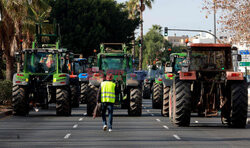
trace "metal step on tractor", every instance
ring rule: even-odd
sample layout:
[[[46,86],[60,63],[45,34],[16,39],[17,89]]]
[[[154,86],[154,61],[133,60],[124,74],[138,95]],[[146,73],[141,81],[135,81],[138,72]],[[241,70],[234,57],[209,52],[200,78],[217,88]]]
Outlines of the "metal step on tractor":
[[[120,106],[124,109],[128,109],[128,115],[133,116],[140,116],[142,112],[142,97],[140,84],[135,73],[133,73],[132,56],[127,53],[127,48],[125,44],[119,43],[104,43],[100,45],[100,52],[97,56],[97,67],[92,69],[94,72],[90,74],[89,83],[88,95],[87,100],[87,113],[90,117],[92,115],[94,108],[96,104],[96,97],[97,91],[100,86],[101,82],[105,80],[105,75],[112,73],[114,77],[113,81],[115,82],[119,89],[119,95],[116,96],[116,100],[115,104]]]
[[[169,119],[175,124],[179,126],[189,126],[190,124],[191,112],[196,113],[200,116],[206,117],[217,116],[221,116],[222,123],[233,127],[245,128],[246,124],[248,104],[247,85],[242,72],[234,72],[232,64],[232,50],[238,50],[233,48],[228,44],[190,44],[186,52],[186,58],[181,63],[181,68],[176,74],[173,80],[173,85],[171,85],[169,93]],[[175,71],[175,62],[171,59],[171,66]],[[239,55],[236,59],[241,60],[241,56]]]
[[[12,100],[14,115],[19,115],[24,116],[29,114],[30,109],[34,108],[38,112],[38,107],[47,108],[49,103],[56,103],[56,114],[59,115],[67,116],[71,115],[70,85],[69,78],[66,61],[67,61],[68,50],[60,47],[60,32],[58,24],[54,23],[52,28],[49,24],[43,23],[45,24],[36,24],[36,33],[35,40],[32,45],[32,49],[24,49],[23,51],[16,53],[17,59],[24,59],[18,62],[24,63],[23,64],[22,72],[14,74],[13,81],[13,98]],[[42,33],[42,29],[47,25],[46,30],[50,27],[51,30],[48,32],[54,32],[54,34],[50,34]]]

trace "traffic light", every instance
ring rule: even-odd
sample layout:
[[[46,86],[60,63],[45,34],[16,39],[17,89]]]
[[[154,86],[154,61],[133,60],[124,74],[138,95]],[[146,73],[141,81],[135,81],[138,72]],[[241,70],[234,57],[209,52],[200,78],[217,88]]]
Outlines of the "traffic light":
[[[142,45],[141,40],[138,41],[138,46],[141,47]]]
[[[164,36],[168,36],[168,27],[165,27],[164,30]]]

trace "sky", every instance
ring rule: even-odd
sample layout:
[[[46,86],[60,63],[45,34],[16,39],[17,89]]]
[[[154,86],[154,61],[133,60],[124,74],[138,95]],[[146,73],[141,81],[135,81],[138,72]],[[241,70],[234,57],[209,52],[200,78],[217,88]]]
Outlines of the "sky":
[[[151,9],[146,8],[146,9],[143,14],[144,16],[144,35],[151,28],[153,24],[161,25],[163,28],[166,27],[173,29],[194,29],[207,30],[205,31],[212,30],[213,32],[213,15],[209,15],[207,19],[205,16],[206,16],[206,11],[203,11],[202,8],[203,4],[203,0],[156,0],[153,4]],[[173,35],[176,33],[176,35],[187,35],[192,36],[197,34],[199,33],[182,32],[174,32],[170,31],[168,35]],[[128,0],[126,0],[117,0],[117,2],[124,2]],[[136,30],[137,34],[139,34],[139,30]]]

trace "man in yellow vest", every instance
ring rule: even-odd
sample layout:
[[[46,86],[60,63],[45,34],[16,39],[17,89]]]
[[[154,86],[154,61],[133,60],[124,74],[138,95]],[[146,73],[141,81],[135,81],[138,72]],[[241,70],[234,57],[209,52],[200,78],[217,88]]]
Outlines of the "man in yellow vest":
[[[112,83],[113,77],[113,75],[112,74],[108,74],[106,77],[106,81],[102,82],[97,96],[100,103],[100,98],[101,98],[102,108],[102,114],[103,126],[103,130],[106,131],[107,129],[106,112],[107,108],[108,109],[108,113],[109,117],[108,122],[108,128],[110,133],[112,131],[113,113],[113,108],[115,101],[117,91],[116,90],[116,85],[113,81]],[[101,97],[99,97],[100,95]]]

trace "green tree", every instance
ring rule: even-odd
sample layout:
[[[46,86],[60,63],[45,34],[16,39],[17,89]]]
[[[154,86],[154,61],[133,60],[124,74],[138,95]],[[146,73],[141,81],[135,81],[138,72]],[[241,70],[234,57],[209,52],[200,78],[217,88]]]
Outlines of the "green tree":
[[[146,6],[147,7],[151,9],[152,7],[152,2],[153,4],[154,0],[129,0],[129,2],[127,3],[131,4],[127,6],[131,7],[128,9],[132,10],[129,12],[133,15],[131,16],[136,16],[138,13],[139,11],[140,17],[140,26],[141,32],[140,34],[142,46],[140,47],[139,54],[139,67],[140,71],[142,69],[143,57],[143,46],[142,48],[143,44],[143,12]]]
[[[143,59],[143,69],[146,69],[148,64],[153,64],[153,60],[154,62],[157,58],[158,59],[164,62],[165,61],[169,59],[169,54],[171,53],[167,50],[170,48],[171,48],[171,44],[166,40],[165,40],[163,35],[162,34],[162,27],[158,25],[153,25],[152,28],[150,28],[146,35],[144,37],[144,43],[143,48],[144,52]]]
[[[73,0],[75,1],[67,0],[56,0],[52,5],[51,19],[56,18],[61,26],[62,42],[63,46],[68,48],[76,53],[81,53],[85,56],[93,55],[93,49],[99,49],[99,44],[103,42],[121,42],[130,43],[132,39],[133,33],[139,23],[139,20],[134,20],[128,19],[128,13],[125,9],[125,7],[123,4],[119,4],[113,0]]]

